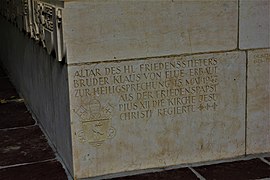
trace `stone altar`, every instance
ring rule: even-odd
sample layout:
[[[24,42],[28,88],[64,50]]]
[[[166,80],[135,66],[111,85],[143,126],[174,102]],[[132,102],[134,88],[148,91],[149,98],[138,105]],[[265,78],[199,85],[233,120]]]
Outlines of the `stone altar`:
[[[247,154],[269,152],[269,48],[269,10],[269,1],[252,2],[243,0],[209,1],[131,1],[81,0],[77,1],[37,0],[29,0],[17,1],[7,0],[0,2],[0,48],[0,59],[11,75],[13,82],[21,94],[25,98],[32,113],[38,120],[70,173],[75,179],[108,177],[108,175],[121,176],[127,173],[185,164],[230,158]],[[258,24],[252,24],[259,18]]]

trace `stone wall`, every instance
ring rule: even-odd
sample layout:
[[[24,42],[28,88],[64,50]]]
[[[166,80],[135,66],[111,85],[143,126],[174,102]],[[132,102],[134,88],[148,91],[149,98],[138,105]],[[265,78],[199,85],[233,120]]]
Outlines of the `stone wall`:
[[[104,0],[94,1],[44,1],[30,0],[25,2],[30,13],[25,12],[23,17],[2,10],[1,27],[1,61],[10,72],[18,89],[29,102],[31,108],[49,135],[74,178],[97,177],[110,174],[229,158],[249,154],[270,152],[270,119],[269,115],[270,103],[269,81],[270,57],[270,4],[269,0],[253,1],[242,0],[210,1],[108,1]],[[21,24],[12,17],[22,17]],[[2,2],[2,7],[8,6]]]

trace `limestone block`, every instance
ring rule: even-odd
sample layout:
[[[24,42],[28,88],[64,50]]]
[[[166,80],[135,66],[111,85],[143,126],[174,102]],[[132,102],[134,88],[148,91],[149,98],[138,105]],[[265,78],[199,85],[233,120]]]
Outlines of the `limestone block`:
[[[247,93],[247,153],[251,154],[256,153],[270,152],[270,49],[264,49],[262,50],[248,51],[248,70]]]
[[[240,4],[239,31],[239,45],[240,49],[262,48],[265,48],[270,47],[270,1],[268,0],[258,0],[254,1],[250,0],[240,0]]]
[[[243,155],[245,151],[245,110],[246,58],[244,52],[229,52],[227,53],[219,53],[184,56],[173,56],[126,61],[95,63],[85,63],[68,66],[70,93],[71,119],[71,125],[73,148],[74,178],[93,177],[113,173],[174,165],[220,159]]]
[[[237,48],[238,5],[237,0],[218,1],[214,0],[206,1],[134,1],[121,1],[115,0],[109,1],[105,0],[93,1],[81,1],[66,1],[63,13],[63,31],[67,49],[68,63],[93,62],[120,59],[126,59],[180,54],[184,53],[207,52],[226,50],[231,50]]]

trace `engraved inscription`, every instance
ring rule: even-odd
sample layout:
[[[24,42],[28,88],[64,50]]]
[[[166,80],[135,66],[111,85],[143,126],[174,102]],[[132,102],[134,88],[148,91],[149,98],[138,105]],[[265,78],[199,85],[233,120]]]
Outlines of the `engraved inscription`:
[[[270,143],[265,143],[270,141],[269,131],[270,133],[270,118],[269,114],[270,104],[270,83],[269,79],[270,75],[270,49],[261,49],[259,50],[252,50],[248,51],[248,62],[249,60],[247,71],[248,69],[247,90],[247,152],[251,154],[254,153],[258,153],[267,152],[270,148]]]
[[[254,64],[269,63],[270,61],[270,54],[266,53],[264,54],[260,54],[254,55]]]
[[[167,59],[156,61],[139,61],[135,64],[127,63],[123,65],[115,63],[109,65],[99,66],[90,66],[93,68],[81,68],[73,73],[73,97],[81,99],[93,96],[97,98],[103,96],[114,96],[118,97],[118,103],[114,105],[114,111],[117,111],[118,117],[121,121],[144,119],[148,120],[154,115],[161,117],[171,116],[191,113],[195,112],[212,111],[216,111],[218,107],[219,92],[218,59],[214,58],[197,59],[185,57],[178,57],[171,60]],[[82,118],[87,117],[87,115],[82,108]]]

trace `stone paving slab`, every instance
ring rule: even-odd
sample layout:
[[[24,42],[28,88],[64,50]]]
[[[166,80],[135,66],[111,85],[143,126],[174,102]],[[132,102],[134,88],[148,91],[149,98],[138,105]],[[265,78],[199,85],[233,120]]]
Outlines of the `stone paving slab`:
[[[6,77],[7,76],[2,68],[0,66],[0,77]]]
[[[55,159],[55,154],[49,145],[45,136],[36,123],[27,109],[22,99],[20,99],[18,94],[1,67],[0,68],[0,179],[17,180],[23,179],[32,180],[49,180],[63,180],[68,178],[60,162]]]
[[[21,127],[25,126],[34,125],[35,123],[31,115],[28,111],[24,103],[22,102],[9,102],[5,103],[0,103],[0,129],[10,128]]]
[[[19,98],[19,96],[16,91],[15,89],[10,89],[8,90],[0,91],[0,100],[10,100]]]
[[[55,155],[51,148],[47,142],[45,136],[38,126],[33,126],[31,127],[19,128],[15,129],[5,130],[0,130],[0,166],[6,166],[23,163],[27,163],[46,160],[50,159],[55,158]]]
[[[263,158],[270,162],[270,157],[267,157]]]
[[[0,100],[6,100],[15,99],[19,98],[19,96],[17,92],[16,91],[16,90],[10,82],[8,78],[4,77],[1,76],[4,74],[1,74],[1,69],[0,71]]]
[[[112,179],[115,180],[193,180],[200,179],[188,168],[180,168],[182,169],[177,169],[164,171],[160,172],[150,173],[138,175],[124,177],[116,178]]]
[[[67,178],[65,171],[62,166],[60,162],[59,162],[55,160],[54,161],[44,162],[14,167],[7,168],[3,169],[0,169],[0,179],[7,180],[24,180],[22,179],[30,180],[66,180]]]
[[[0,83],[1,87],[0,85],[0,91],[12,89],[14,89],[14,87],[11,83],[8,78],[0,78]]]
[[[193,168],[206,179],[209,180],[226,180],[230,179],[245,180],[257,179],[270,178],[270,166],[259,159],[255,157],[255,159],[230,162],[219,164],[210,165],[198,167]]]

